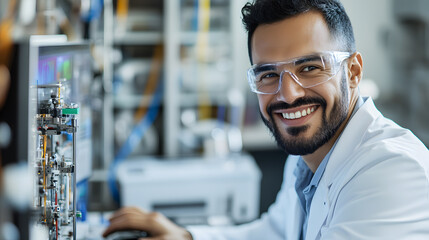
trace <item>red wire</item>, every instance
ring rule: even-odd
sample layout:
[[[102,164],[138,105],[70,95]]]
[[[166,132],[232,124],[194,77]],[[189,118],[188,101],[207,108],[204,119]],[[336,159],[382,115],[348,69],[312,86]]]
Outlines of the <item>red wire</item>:
[[[56,220],[56,225],[55,223],[56,227],[56,239],[58,239],[58,217]],[[55,204],[56,208],[58,206],[57,203],[58,205],[57,193],[56,191],[55,196]]]

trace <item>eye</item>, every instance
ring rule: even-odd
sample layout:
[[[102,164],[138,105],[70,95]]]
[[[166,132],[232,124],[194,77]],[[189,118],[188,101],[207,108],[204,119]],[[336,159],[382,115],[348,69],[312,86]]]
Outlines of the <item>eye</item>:
[[[260,79],[261,81],[263,80],[267,80],[276,79],[280,76],[276,73],[274,72],[271,72],[261,75]]]
[[[312,65],[311,66],[307,66],[301,69],[303,70],[300,71],[304,72],[308,72],[320,69],[319,67]]]

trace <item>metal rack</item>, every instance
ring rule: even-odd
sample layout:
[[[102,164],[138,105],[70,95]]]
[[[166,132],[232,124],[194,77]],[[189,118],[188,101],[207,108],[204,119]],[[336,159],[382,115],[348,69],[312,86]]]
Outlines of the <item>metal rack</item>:
[[[132,26],[120,22],[118,10],[119,1],[106,1],[104,16],[104,40],[108,62],[105,62],[104,82],[106,91],[104,105],[104,131],[105,166],[109,166],[114,159],[115,153],[110,149],[115,149],[114,145],[115,137],[112,132],[115,122],[109,119],[113,119],[118,109],[131,108],[136,108],[142,98],[148,98],[147,103],[152,96],[140,95],[115,96],[113,83],[119,64],[131,60],[141,52],[147,56],[158,45],[163,45],[163,64],[160,80],[164,83],[161,116],[157,120],[157,132],[161,141],[159,150],[154,154],[173,157],[183,154],[179,139],[183,126],[180,121],[180,117],[184,108],[191,108],[196,109],[202,105],[201,98],[201,89],[184,90],[183,77],[183,60],[184,56],[183,51],[187,48],[194,48],[204,40],[204,51],[211,50],[212,45],[224,45],[228,54],[223,60],[227,60],[228,74],[228,80],[223,76],[211,76],[212,79],[217,77],[219,82],[224,82],[226,88],[215,91],[204,89],[204,93],[212,107],[222,106],[231,107],[228,98],[228,90],[233,89],[244,96],[246,87],[245,70],[247,66],[247,51],[245,45],[246,40],[239,13],[245,1],[227,1],[223,0],[211,1],[190,1],[164,0],[163,2],[153,1],[146,3],[135,1],[128,1],[128,17],[138,15],[138,11],[149,14],[151,19],[157,19],[163,23],[160,28],[146,26],[147,30],[141,29],[134,31]],[[221,11],[228,26],[221,26],[222,21],[214,19],[215,29],[206,28],[203,32],[188,21],[201,21],[201,16],[194,12],[190,17],[189,12],[197,11],[195,3],[202,4],[208,4],[217,11],[215,15]],[[189,57],[196,65],[191,64],[191,71],[199,71],[197,67],[208,68],[194,52]],[[122,56],[122,60],[115,63],[112,56]],[[242,123],[243,111],[240,111],[238,122]],[[157,12],[162,16],[152,16]],[[148,56],[148,65],[152,64]],[[205,78],[210,77],[206,71]]]

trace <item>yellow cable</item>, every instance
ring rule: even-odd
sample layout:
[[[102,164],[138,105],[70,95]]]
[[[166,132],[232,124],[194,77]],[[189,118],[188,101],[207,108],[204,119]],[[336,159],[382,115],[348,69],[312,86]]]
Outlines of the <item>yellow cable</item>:
[[[47,200],[46,191],[46,161],[45,163],[46,155],[47,136],[43,134],[43,150],[42,155],[43,153],[43,159],[42,163],[43,167],[43,177],[44,195],[44,220],[46,223],[46,204]],[[43,117],[45,117],[45,114],[43,114]]]
[[[4,64],[4,65],[8,66],[9,61],[12,47],[13,47],[12,31],[17,3],[17,0],[11,0],[9,3],[8,9],[6,13],[6,15],[2,20],[1,18],[0,27],[0,65]]]
[[[159,77],[161,70],[162,63],[163,59],[163,46],[161,45],[157,45],[154,51],[153,59],[152,62],[146,85],[141,100],[140,106],[137,110],[134,116],[134,119],[135,123],[139,122],[147,112],[147,105],[149,104],[144,96],[152,96],[151,99],[152,99],[156,90]]]
[[[127,0],[118,0],[117,5],[117,17],[126,17],[128,13],[129,3],[129,1]]]
[[[207,60],[208,40],[208,35],[210,28],[210,0],[199,0],[198,17],[198,25],[197,46],[197,52],[198,56],[197,56],[199,61],[204,62]]]
[[[7,14],[5,18],[9,19],[13,19],[15,14],[15,10],[17,5],[17,0],[10,0],[8,8]]]
[[[4,65],[8,66],[9,61],[12,47],[13,47],[13,42],[11,34],[13,25],[13,21],[11,20],[4,20],[4,21],[0,23],[0,53],[1,51],[0,58],[0,65]]]
[[[197,47],[197,59],[200,66],[198,70],[197,78],[199,85],[198,91],[199,105],[199,119],[207,119],[211,117],[211,108],[210,97],[206,88],[204,79],[206,76],[206,66],[208,50],[208,35],[210,28],[210,0],[199,0],[198,19],[199,19],[198,24]]]
[[[120,25],[125,26],[127,18],[129,6],[129,1],[127,0],[118,0],[117,3],[117,7],[116,14],[117,20],[119,24]]]

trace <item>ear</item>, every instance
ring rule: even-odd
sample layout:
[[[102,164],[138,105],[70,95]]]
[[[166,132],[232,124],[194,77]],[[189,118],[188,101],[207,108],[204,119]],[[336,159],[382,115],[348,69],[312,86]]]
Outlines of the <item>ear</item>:
[[[348,65],[348,76],[349,86],[352,88],[357,88],[362,78],[363,72],[363,63],[362,56],[359,52],[355,52],[350,58]]]

